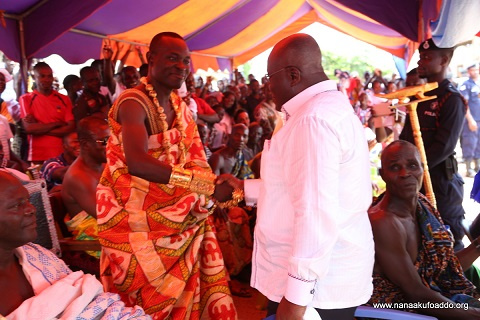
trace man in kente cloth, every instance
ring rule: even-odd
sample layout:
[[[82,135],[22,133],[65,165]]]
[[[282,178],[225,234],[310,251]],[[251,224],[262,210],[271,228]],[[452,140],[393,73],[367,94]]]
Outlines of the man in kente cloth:
[[[119,293],[128,305],[138,304],[155,319],[236,319],[237,315],[228,286],[223,258],[212,227],[207,218],[213,210],[211,198],[224,202],[231,197],[233,189],[228,183],[215,185],[215,175],[211,173],[195,123],[189,110],[173,90],[180,88],[190,71],[190,52],[183,38],[176,33],[165,32],[155,35],[150,44],[150,50],[147,54],[149,69],[148,77],[141,79],[141,84],[135,88],[125,90],[111,109],[109,116],[111,135],[107,145],[107,163],[97,190],[97,213],[99,237],[102,246],[101,263],[101,275],[103,284],[108,290]]]
[[[477,239],[468,247],[454,254],[453,240],[438,212],[420,192],[424,171],[418,151],[414,145],[405,141],[397,140],[385,148],[382,154],[382,167],[380,173],[386,184],[386,192],[368,209],[375,242],[375,263],[373,275],[374,292],[369,303],[392,303],[393,307],[435,316],[439,319],[480,319],[480,304],[478,300],[480,296],[473,284],[464,276],[463,269],[467,269],[479,256],[480,245]]]

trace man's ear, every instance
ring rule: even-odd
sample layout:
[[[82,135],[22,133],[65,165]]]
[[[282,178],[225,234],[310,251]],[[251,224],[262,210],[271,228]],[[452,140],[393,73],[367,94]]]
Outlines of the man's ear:
[[[150,64],[151,53],[149,50],[146,54],[146,56],[148,64]]]
[[[450,63],[451,57],[447,54],[442,54],[441,57],[441,65],[447,67],[448,67],[449,63]]]
[[[301,74],[299,69],[293,66],[291,67],[287,67],[287,72],[290,82],[290,86],[293,87],[297,85],[300,82],[301,78]]]

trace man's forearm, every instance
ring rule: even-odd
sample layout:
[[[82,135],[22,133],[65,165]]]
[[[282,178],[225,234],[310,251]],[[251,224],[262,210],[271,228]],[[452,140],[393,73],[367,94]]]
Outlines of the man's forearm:
[[[43,135],[47,134],[56,128],[62,126],[62,122],[46,123],[47,124],[41,123],[28,123],[24,121],[24,128],[27,134],[36,135]]]
[[[69,133],[73,132],[75,129],[75,125],[73,124],[69,124],[59,127],[56,128],[52,130],[45,134],[58,137],[62,137]]]
[[[211,124],[217,123],[221,120],[218,115],[219,114],[209,114],[211,115],[204,114],[200,114],[198,113],[197,115],[199,119]]]

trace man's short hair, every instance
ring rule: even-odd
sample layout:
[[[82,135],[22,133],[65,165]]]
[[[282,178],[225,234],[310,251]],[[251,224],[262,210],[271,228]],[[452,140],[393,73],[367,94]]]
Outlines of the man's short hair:
[[[43,62],[38,62],[33,68],[34,71],[37,71],[42,68],[50,68],[51,70],[51,67],[46,63],[42,61]]]
[[[76,81],[81,79],[78,76],[71,74],[65,77],[63,81],[63,87],[66,89],[70,87]]]
[[[78,139],[80,141],[85,141],[91,139],[94,131],[94,129],[98,128],[102,126],[108,126],[108,122],[105,120],[101,118],[94,116],[89,116],[80,120],[77,127]]]
[[[138,71],[135,67],[131,66],[127,66],[123,67],[120,73],[121,77],[122,76],[129,70],[132,70],[136,72],[138,72]]]
[[[389,149],[394,147],[398,145],[400,147],[407,147],[414,148],[415,152],[419,155],[419,153],[418,149],[415,145],[408,141],[404,140],[395,140],[384,148],[382,152],[381,159],[382,163],[384,160],[384,155],[388,153]]]
[[[95,68],[91,66],[85,66],[87,67],[83,67],[80,71],[80,76],[83,81],[84,78],[86,73],[90,71],[94,71],[98,72],[98,69]]]
[[[174,32],[162,32],[160,33],[159,33],[153,37],[150,43],[149,48],[150,51],[154,51],[153,49],[157,46],[162,39],[167,37],[169,38],[173,38],[180,39],[184,41],[185,41],[183,37],[178,34]]]

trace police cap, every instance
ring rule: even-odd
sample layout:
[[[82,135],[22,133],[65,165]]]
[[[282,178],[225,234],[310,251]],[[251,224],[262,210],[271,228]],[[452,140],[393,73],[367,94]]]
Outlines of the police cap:
[[[419,48],[419,52],[431,51],[448,50],[454,50],[454,47],[446,48],[441,48],[436,45],[432,39],[433,38],[430,38],[420,44]]]

